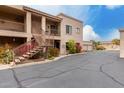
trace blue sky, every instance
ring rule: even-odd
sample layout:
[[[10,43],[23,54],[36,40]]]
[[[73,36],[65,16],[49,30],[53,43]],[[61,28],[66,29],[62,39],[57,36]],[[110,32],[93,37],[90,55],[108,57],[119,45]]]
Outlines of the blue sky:
[[[84,36],[83,34],[84,38],[82,39],[86,40],[90,40],[92,39],[99,40],[110,40],[114,38],[119,38],[119,33],[118,29],[123,28],[124,28],[124,6],[116,6],[112,5],[107,6],[103,5],[90,6],[86,5],[73,5],[61,6],[57,5],[53,6],[42,6],[34,5],[30,7],[49,13],[53,15],[56,15],[62,12],[68,15],[76,18],[82,21],[83,21],[83,25],[84,29],[83,28]]]

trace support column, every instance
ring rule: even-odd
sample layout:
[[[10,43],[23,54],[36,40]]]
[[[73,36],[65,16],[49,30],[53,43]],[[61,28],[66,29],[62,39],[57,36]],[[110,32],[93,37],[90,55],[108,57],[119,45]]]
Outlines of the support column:
[[[120,30],[120,58],[124,58],[124,30]]]
[[[46,29],[46,17],[44,16],[43,15],[41,21],[43,22],[41,23],[42,29],[45,33]]]
[[[28,12],[26,14],[26,31],[28,35],[27,40],[28,41],[32,40],[31,39],[31,35],[32,37],[31,32],[31,23],[32,25],[31,20],[31,14],[32,13]]]
[[[61,55],[65,55],[66,53],[66,44],[61,38],[60,45],[60,53]]]

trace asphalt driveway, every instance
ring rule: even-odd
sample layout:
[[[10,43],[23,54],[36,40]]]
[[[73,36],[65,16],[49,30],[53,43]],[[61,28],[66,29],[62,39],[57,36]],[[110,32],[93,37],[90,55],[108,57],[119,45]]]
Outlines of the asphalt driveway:
[[[119,52],[115,51],[100,51],[98,52],[89,52],[83,55],[79,55],[67,57],[54,62],[49,63],[45,64],[40,64],[29,66],[22,67],[11,69],[4,70],[0,70],[0,87],[24,87],[43,88],[86,88],[84,87],[89,88],[113,88],[124,87],[124,59],[120,59],[119,56]]]

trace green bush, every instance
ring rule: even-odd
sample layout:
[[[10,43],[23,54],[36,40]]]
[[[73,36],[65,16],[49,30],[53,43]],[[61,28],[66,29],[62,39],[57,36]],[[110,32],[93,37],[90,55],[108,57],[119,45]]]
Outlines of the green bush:
[[[76,53],[76,44],[74,40],[69,40],[67,44],[67,49],[68,47],[69,54],[73,54]]]
[[[59,49],[57,48],[49,48],[48,51],[48,58],[57,57],[59,56]]]

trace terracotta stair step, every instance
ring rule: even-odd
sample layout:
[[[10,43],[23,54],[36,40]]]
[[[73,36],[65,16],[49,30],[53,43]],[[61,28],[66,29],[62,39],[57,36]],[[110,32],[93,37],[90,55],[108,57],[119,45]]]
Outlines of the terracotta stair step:
[[[21,62],[20,59],[17,58],[13,61],[16,63],[20,63]]]
[[[26,59],[24,58],[26,57],[21,56],[17,58],[21,60],[21,61]]]
[[[38,49],[35,51],[41,51],[43,49]]]
[[[26,54],[22,55],[23,57],[28,58],[31,56],[29,55]]]
[[[39,47],[39,49],[43,49],[43,47]]]
[[[40,51],[41,49],[40,48],[36,48],[36,49],[33,50],[35,51]]]
[[[32,50],[29,52],[34,53],[38,51]]]
[[[29,52],[25,53],[28,55],[32,55],[34,53]]]

